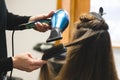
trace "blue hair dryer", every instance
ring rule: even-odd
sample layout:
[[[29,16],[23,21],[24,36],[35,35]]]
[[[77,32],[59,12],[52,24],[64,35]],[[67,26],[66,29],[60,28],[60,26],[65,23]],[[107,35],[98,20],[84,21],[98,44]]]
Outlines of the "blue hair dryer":
[[[46,23],[52,27],[52,28],[49,38],[45,41],[48,42],[49,42],[57,40],[62,39],[61,33],[65,30],[69,23],[69,18],[68,14],[65,10],[61,9],[59,10],[57,10],[53,15],[51,18],[52,19],[43,19],[35,21],[22,24],[16,27],[17,29],[21,30],[26,29],[30,29],[35,27],[35,24],[33,23],[37,22]]]
[[[62,35],[61,37],[62,32],[66,29],[69,23],[69,18],[68,14],[65,10],[62,9],[58,10],[55,12],[55,15],[54,13],[51,19],[51,24],[52,28],[49,38],[45,41],[48,42],[49,42],[57,40],[62,39]]]

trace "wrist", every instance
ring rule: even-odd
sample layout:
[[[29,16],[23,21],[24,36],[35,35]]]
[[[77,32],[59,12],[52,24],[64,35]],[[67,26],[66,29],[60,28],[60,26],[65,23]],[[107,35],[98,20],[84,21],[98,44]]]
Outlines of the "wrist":
[[[13,64],[13,68],[15,68],[15,61],[16,61],[15,57],[12,57]]]
[[[31,22],[35,20],[37,18],[35,16],[31,16],[28,21],[29,22]]]

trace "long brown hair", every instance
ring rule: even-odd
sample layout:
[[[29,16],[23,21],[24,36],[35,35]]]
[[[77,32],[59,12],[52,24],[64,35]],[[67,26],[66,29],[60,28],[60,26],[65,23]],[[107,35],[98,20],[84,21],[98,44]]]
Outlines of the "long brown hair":
[[[64,46],[68,47],[66,62],[63,66],[59,73],[52,79],[50,80],[118,80],[118,78],[117,73],[114,61],[113,53],[111,43],[110,35],[108,31],[108,26],[105,21],[99,14],[95,13],[87,13],[89,14],[84,14],[80,17],[80,21],[75,28],[76,28],[75,32],[72,39],[72,42]]]

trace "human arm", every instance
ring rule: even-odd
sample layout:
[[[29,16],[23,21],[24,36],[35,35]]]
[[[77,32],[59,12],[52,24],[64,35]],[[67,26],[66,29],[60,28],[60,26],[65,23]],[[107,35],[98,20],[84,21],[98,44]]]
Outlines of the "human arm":
[[[33,58],[30,53],[24,53],[22,54],[18,54],[13,57],[6,58],[0,59],[0,73],[8,71],[10,71],[14,68],[24,71],[30,72],[39,68],[44,64],[47,62],[37,58]]]
[[[13,65],[12,58],[10,57],[8,58],[4,58],[0,59],[0,73],[8,71],[11,71],[13,67]]]
[[[39,68],[44,64],[47,62],[37,58],[33,58],[31,54],[29,53],[22,53],[24,54],[19,54],[13,57],[12,56],[13,64],[13,68],[14,68],[24,71],[30,72]]]
[[[14,13],[7,12],[7,20],[6,29],[9,30],[18,30],[20,29],[16,27],[21,24],[26,23],[29,21],[30,16],[21,16],[13,14]]]
[[[30,16],[23,16],[15,15],[11,13],[7,12],[7,25],[6,29],[9,30],[14,30],[12,29],[19,30],[19,28],[17,26],[24,23],[35,21],[42,19],[46,19],[51,17],[54,13],[54,11],[51,11],[50,13],[46,15],[42,15]],[[50,26],[44,23],[36,22],[35,25],[37,27],[33,28],[38,31],[43,32],[48,31],[46,30],[50,29]]]

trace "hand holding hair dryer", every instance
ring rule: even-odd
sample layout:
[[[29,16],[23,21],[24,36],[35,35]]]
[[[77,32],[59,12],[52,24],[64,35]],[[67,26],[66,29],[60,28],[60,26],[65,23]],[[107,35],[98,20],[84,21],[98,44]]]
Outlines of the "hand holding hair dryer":
[[[59,10],[58,10],[55,12],[51,18],[52,19],[43,19],[31,22],[19,25],[17,28],[19,28],[19,30],[28,29],[36,27],[35,26],[35,24],[33,23],[37,22],[46,23],[52,27],[51,30],[51,32],[49,38],[45,41],[48,42],[49,42],[57,40],[62,39],[62,34],[61,36],[62,33],[67,27],[69,23],[69,18],[68,14],[65,10],[61,9]]]

